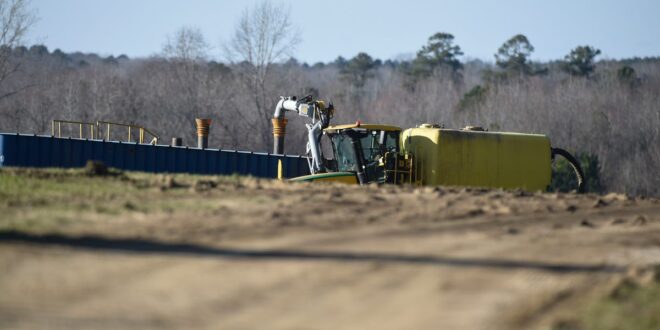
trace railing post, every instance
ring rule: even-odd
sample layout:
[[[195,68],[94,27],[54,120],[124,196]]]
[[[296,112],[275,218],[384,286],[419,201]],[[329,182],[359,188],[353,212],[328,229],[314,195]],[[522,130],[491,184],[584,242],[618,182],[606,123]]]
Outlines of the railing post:
[[[61,122],[58,121],[58,138],[61,138]]]
[[[131,126],[128,126],[128,142],[131,142]]]
[[[83,132],[83,124],[81,123],[79,123],[79,138],[82,139],[83,134],[82,130]]]
[[[107,123],[107,141],[110,141],[110,123]]]
[[[52,125],[51,130],[51,136],[55,136],[55,120],[52,120],[51,127]]]

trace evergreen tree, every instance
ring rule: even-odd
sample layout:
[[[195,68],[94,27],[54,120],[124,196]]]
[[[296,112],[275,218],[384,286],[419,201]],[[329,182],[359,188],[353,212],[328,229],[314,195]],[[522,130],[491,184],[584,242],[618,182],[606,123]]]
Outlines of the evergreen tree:
[[[561,65],[562,70],[572,75],[587,77],[593,73],[595,67],[594,60],[601,52],[600,50],[589,46],[578,46],[565,56],[564,60]]]
[[[458,59],[463,53],[458,45],[453,44],[454,36],[448,33],[439,32],[429,37],[427,45],[423,46],[417,53],[417,55],[412,64],[412,69],[411,74],[415,77],[427,77],[431,75],[436,68],[443,67],[450,69],[452,73],[456,73],[464,67]]]
[[[514,36],[503,44],[498,50],[497,54],[495,56],[497,66],[501,68],[510,74],[515,74],[520,76],[534,74],[529,58],[534,50],[534,48],[526,36],[519,34]]]
[[[340,72],[342,79],[348,82],[355,87],[360,88],[364,86],[367,80],[373,76],[373,69],[377,66],[377,62],[373,60],[371,56],[363,52],[361,52],[354,57],[342,68]]]

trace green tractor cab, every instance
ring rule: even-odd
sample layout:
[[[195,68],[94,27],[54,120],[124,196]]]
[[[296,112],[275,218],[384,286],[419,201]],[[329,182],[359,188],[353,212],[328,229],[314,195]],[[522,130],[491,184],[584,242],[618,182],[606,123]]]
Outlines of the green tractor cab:
[[[320,173],[292,179],[292,181],[331,181],[360,184],[394,182],[394,177],[397,167],[395,163],[399,155],[399,139],[401,128],[388,125],[362,124],[358,122],[354,124],[331,126],[324,129],[324,135],[328,136],[331,142],[333,159],[325,162],[325,170],[330,173]]]

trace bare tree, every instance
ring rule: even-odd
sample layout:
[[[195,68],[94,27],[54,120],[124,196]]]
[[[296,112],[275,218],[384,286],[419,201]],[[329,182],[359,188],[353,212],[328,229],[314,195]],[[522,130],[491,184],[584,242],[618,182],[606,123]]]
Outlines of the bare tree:
[[[300,33],[292,24],[290,8],[282,5],[275,5],[266,0],[259,3],[255,7],[245,10],[236,27],[233,37],[224,47],[226,57],[234,66],[238,75],[249,92],[254,111],[259,115],[255,117],[256,122],[250,123],[250,127],[261,135],[263,140],[268,139],[268,134],[270,110],[274,103],[277,95],[273,95],[273,86],[268,82],[273,69],[273,65],[291,57],[300,39]]]
[[[227,67],[214,62],[208,62],[208,55],[210,48],[199,28],[184,26],[168,37],[162,49],[163,56],[167,59],[166,63],[160,63],[156,57],[152,66],[157,70],[167,71],[157,73],[160,80],[159,84],[163,94],[163,101],[162,109],[167,117],[177,119],[163,122],[165,128],[180,135],[193,137],[195,118],[209,117],[214,119],[214,125],[220,124],[219,117],[224,119],[229,116],[227,106],[235,89],[234,85],[228,83],[230,76],[227,72],[223,72],[217,67]],[[212,134],[218,134],[215,129]]]
[[[194,122],[195,117],[199,117],[201,112],[207,112],[200,106],[199,91],[205,75],[205,71],[203,67],[208,54],[209,46],[199,28],[187,26],[179,28],[173,35],[168,36],[164,45],[162,52],[165,58],[172,62],[170,79],[166,81],[171,88],[179,93],[176,102],[172,103],[168,106],[172,111],[172,115],[180,117],[179,124],[184,124],[183,127],[192,126],[190,123]]]
[[[26,34],[28,30],[36,20],[34,13],[29,9],[29,0],[0,0],[0,100],[28,87],[24,86],[10,88],[6,88],[4,83],[8,78],[19,70],[21,62],[13,59],[12,52],[15,47],[23,45]]]
[[[207,59],[210,46],[206,41],[200,29],[196,27],[184,26],[179,29],[173,34],[167,37],[166,42],[163,47],[162,52],[165,57],[171,59],[183,61],[201,61]]]

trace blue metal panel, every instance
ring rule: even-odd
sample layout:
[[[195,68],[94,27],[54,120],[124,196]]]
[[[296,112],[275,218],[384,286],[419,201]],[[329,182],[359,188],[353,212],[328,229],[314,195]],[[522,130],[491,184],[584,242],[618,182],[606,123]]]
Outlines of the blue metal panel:
[[[150,146],[138,144],[137,146],[138,150],[138,164],[141,171],[150,172],[154,172],[153,162],[155,158],[155,154],[154,152],[155,148],[150,148]]]
[[[167,162],[164,166],[165,168],[165,172],[169,172],[171,173],[175,172],[176,166],[176,158],[177,148],[175,147],[171,147],[166,151],[167,155]]]
[[[144,171],[149,172],[156,172],[156,165],[157,153],[159,149],[160,148],[151,148],[148,146],[141,146],[139,147],[143,149],[144,156],[143,161],[144,167]]]
[[[11,161],[10,162],[12,166],[19,166],[17,165],[28,166],[26,165],[20,164],[19,159],[20,152],[18,143],[19,135],[18,134],[10,136],[9,142],[11,143],[9,147],[9,151],[8,153],[10,157]]]
[[[225,154],[224,161],[224,165],[225,165],[221,173],[225,174],[229,174],[232,173],[234,168],[235,168],[236,160],[237,156],[235,151],[226,151]]]
[[[84,146],[85,140],[75,139],[73,140],[72,141],[72,155],[71,153],[72,159],[71,157],[73,167],[81,167],[85,165],[86,161],[87,158],[84,158]]]
[[[204,152],[205,151],[199,150],[194,150],[191,154],[193,160],[192,165],[188,170],[188,171],[196,173],[203,173],[202,160]]]
[[[126,163],[124,168],[128,169],[129,170],[134,170],[137,168],[136,159],[136,151],[134,145],[128,144],[122,144],[122,146],[124,150],[123,154],[125,155],[125,159]]]
[[[90,144],[92,145],[93,151],[92,158],[93,160],[104,161],[105,157],[104,159],[105,144],[97,140],[93,140]]]
[[[26,164],[30,164],[30,160],[28,155],[24,153],[31,151],[30,150],[29,139],[18,139],[19,145],[18,149],[19,153],[19,162],[22,163]]]
[[[77,144],[75,139],[68,139],[68,146],[69,146],[68,150],[67,167],[80,167],[80,166],[77,162],[77,158],[79,158],[80,152],[77,147]]]
[[[4,166],[5,158],[4,151],[5,153],[5,139],[4,135],[0,135],[0,167],[2,167]]]
[[[260,155],[258,162],[257,161],[258,170],[260,174],[259,176],[262,177],[269,177],[268,164],[268,157],[267,157],[263,155],[261,157]]]
[[[224,173],[226,171],[227,165],[228,155],[226,151],[221,151],[218,153],[217,158],[217,163],[216,172],[220,173]]]
[[[239,166],[241,171],[239,173],[243,175],[249,175],[250,173],[251,158],[251,154],[246,152],[240,152],[242,161]]]
[[[186,158],[188,149],[186,146],[185,149],[181,148],[177,148],[176,151],[176,166],[174,170],[174,172],[185,172],[187,169],[187,163],[188,163]]]
[[[288,156],[285,157],[287,165],[287,174],[286,172],[287,177],[291,177],[293,172],[294,173],[297,169],[297,163],[295,158]]]
[[[135,145],[131,144],[123,144],[123,148],[126,150],[124,154],[126,155],[126,164],[125,168],[129,170],[135,170],[138,168],[137,165],[137,159],[136,154],[137,154]]]
[[[53,160],[51,165],[57,167],[63,167],[63,163],[62,158],[63,158],[63,154],[62,150],[64,146],[64,141],[63,141],[57,140],[59,141],[54,141],[53,145],[52,154]]]
[[[117,144],[109,142],[102,142],[103,146],[102,148],[103,152],[103,156],[101,160],[102,161],[109,166],[119,168],[121,168],[115,156],[115,151]]]
[[[240,158],[241,156],[238,151],[232,151],[230,159],[231,159],[231,162],[229,167],[227,170],[226,174],[238,173],[238,169],[240,165]]]
[[[80,139],[73,139],[72,142],[72,166],[75,167],[80,167],[85,166],[87,157],[86,159],[84,156],[84,147],[85,141]]]
[[[144,145],[140,145],[136,143],[137,144],[131,147],[134,148],[135,152],[134,158],[135,160],[134,164],[135,168],[135,170],[140,171],[147,171],[147,166],[146,157],[148,157],[148,150],[142,147],[146,147]]]
[[[48,166],[52,167],[56,167],[60,166],[59,161],[60,155],[58,148],[62,147],[58,140],[57,141],[53,138],[50,139],[51,143],[51,147],[49,151],[44,152],[44,156],[45,155],[49,158],[48,165]]]
[[[125,169],[126,167],[125,156],[124,152],[120,148],[122,147],[121,142],[117,143],[111,142],[108,145],[112,151],[111,154],[111,161],[114,165],[112,166],[115,167]]]
[[[186,166],[184,170],[186,172],[195,171],[195,170],[197,166],[197,154],[196,150],[193,150],[189,149],[186,153]]]
[[[276,177],[277,171],[277,166],[270,171],[269,172],[268,159],[271,158],[267,155],[262,154],[258,163],[259,171],[262,177],[270,177],[272,171],[275,175],[273,176]]]
[[[112,143],[113,149],[113,158],[117,165],[117,167],[124,169],[128,169],[127,165],[127,161],[126,159],[128,155],[127,156],[126,150],[123,149],[123,145],[122,142],[118,142],[120,143]]]
[[[27,160],[28,164],[34,164],[31,166],[38,166],[38,152],[39,152],[37,140],[36,136],[29,136],[26,140],[27,157]]]
[[[140,162],[140,152],[139,152],[137,144],[134,144],[130,145],[126,145],[129,150],[131,169],[134,170],[144,170],[144,168]]]
[[[236,171],[239,174],[244,175],[249,174],[249,168],[248,170],[249,165],[249,161],[248,156],[249,155],[244,152],[237,152],[238,160]]]
[[[128,165],[129,165],[129,163],[127,159],[129,155],[128,155],[127,151],[124,146],[124,145],[121,141],[116,144],[114,144],[114,156],[117,162],[118,167],[124,169],[130,169]]]
[[[194,166],[189,169],[189,171],[197,173],[204,173],[203,160],[205,151],[200,150],[196,150],[193,154],[194,162]]]
[[[17,142],[18,159],[18,163],[21,164],[29,164],[27,157],[27,152],[30,150],[26,150],[27,148],[27,143],[26,139],[17,139],[16,144]]]
[[[8,135],[2,135],[0,138],[0,154],[2,157],[0,162],[0,166],[11,166],[10,162],[12,159],[11,155],[10,157],[11,140],[10,142],[11,137]]]
[[[11,140],[13,138],[9,135],[3,135],[2,138],[2,151],[0,154],[2,154],[3,158],[2,165],[5,166],[12,166],[11,161],[14,159],[11,154],[11,147],[14,145]]]
[[[74,160],[74,155],[76,154],[74,148],[74,144],[73,139],[69,138],[65,140],[65,149],[64,166],[67,167],[73,167],[76,165],[73,160]]]
[[[253,153],[248,153],[250,154],[246,154],[246,169],[248,173],[248,174],[253,175],[256,171],[257,173],[256,159],[257,161],[258,156]]]
[[[234,166],[229,174],[236,173],[241,175],[245,174],[245,165],[247,162],[245,161],[245,157],[244,153],[237,151],[234,152],[235,156],[235,162]]]
[[[39,146],[38,147],[38,151],[36,152],[38,160],[37,166],[40,167],[45,167],[49,166],[48,161],[49,160],[48,153],[51,147],[52,143],[52,139],[50,138],[36,138],[36,141]]]
[[[118,169],[152,172],[178,172],[202,174],[238,174],[272,178],[276,178],[278,160],[282,161],[285,177],[292,177],[309,174],[305,157],[278,155],[230,150],[207,149],[203,150],[185,147],[181,147],[142,145],[135,143],[107,142],[100,140],[88,140],[42,136],[10,134],[0,134],[0,166],[59,167],[82,167],[89,160],[98,160]]]
[[[168,164],[169,170],[168,168],[168,172],[174,173],[177,172],[178,162],[178,156],[180,148],[178,147],[173,147],[170,151],[171,162]]]
[[[94,160],[93,155],[93,144],[89,143],[89,140],[85,139],[86,140],[81,140],[81,152],[80,157],[76,157],[76,161],[78,162],[82,162],[83,164],[87,162],[87,160]]]
[[[148,157],[148,161],[150,169],[147,171],[151,171],[157,173],[162,172],[162,166],[159,164],[164,164],[165,162],[165,149],[161,148],[154,148],[150,149],[150,156]]]
[[[214,173],[216,172],[217,164],[218,157],[216,156],[221,152],[218,150],[214,150],[214,152],[207,153],[206,164],[208,172],[209,173]]]
[[[209,155],[214,151],[204,151],[200,152],[200,163],[199,161],[200,168],[200,172],[204,174],[209,174],[211,173],[209,163]]]
[[[63,167],[65,167],[69,168],[75,166],[74,161],[73,163],[74,152],[73,143],[71,139],[72,138],[68,138],[63,140],[64,145],[63,158]]]

